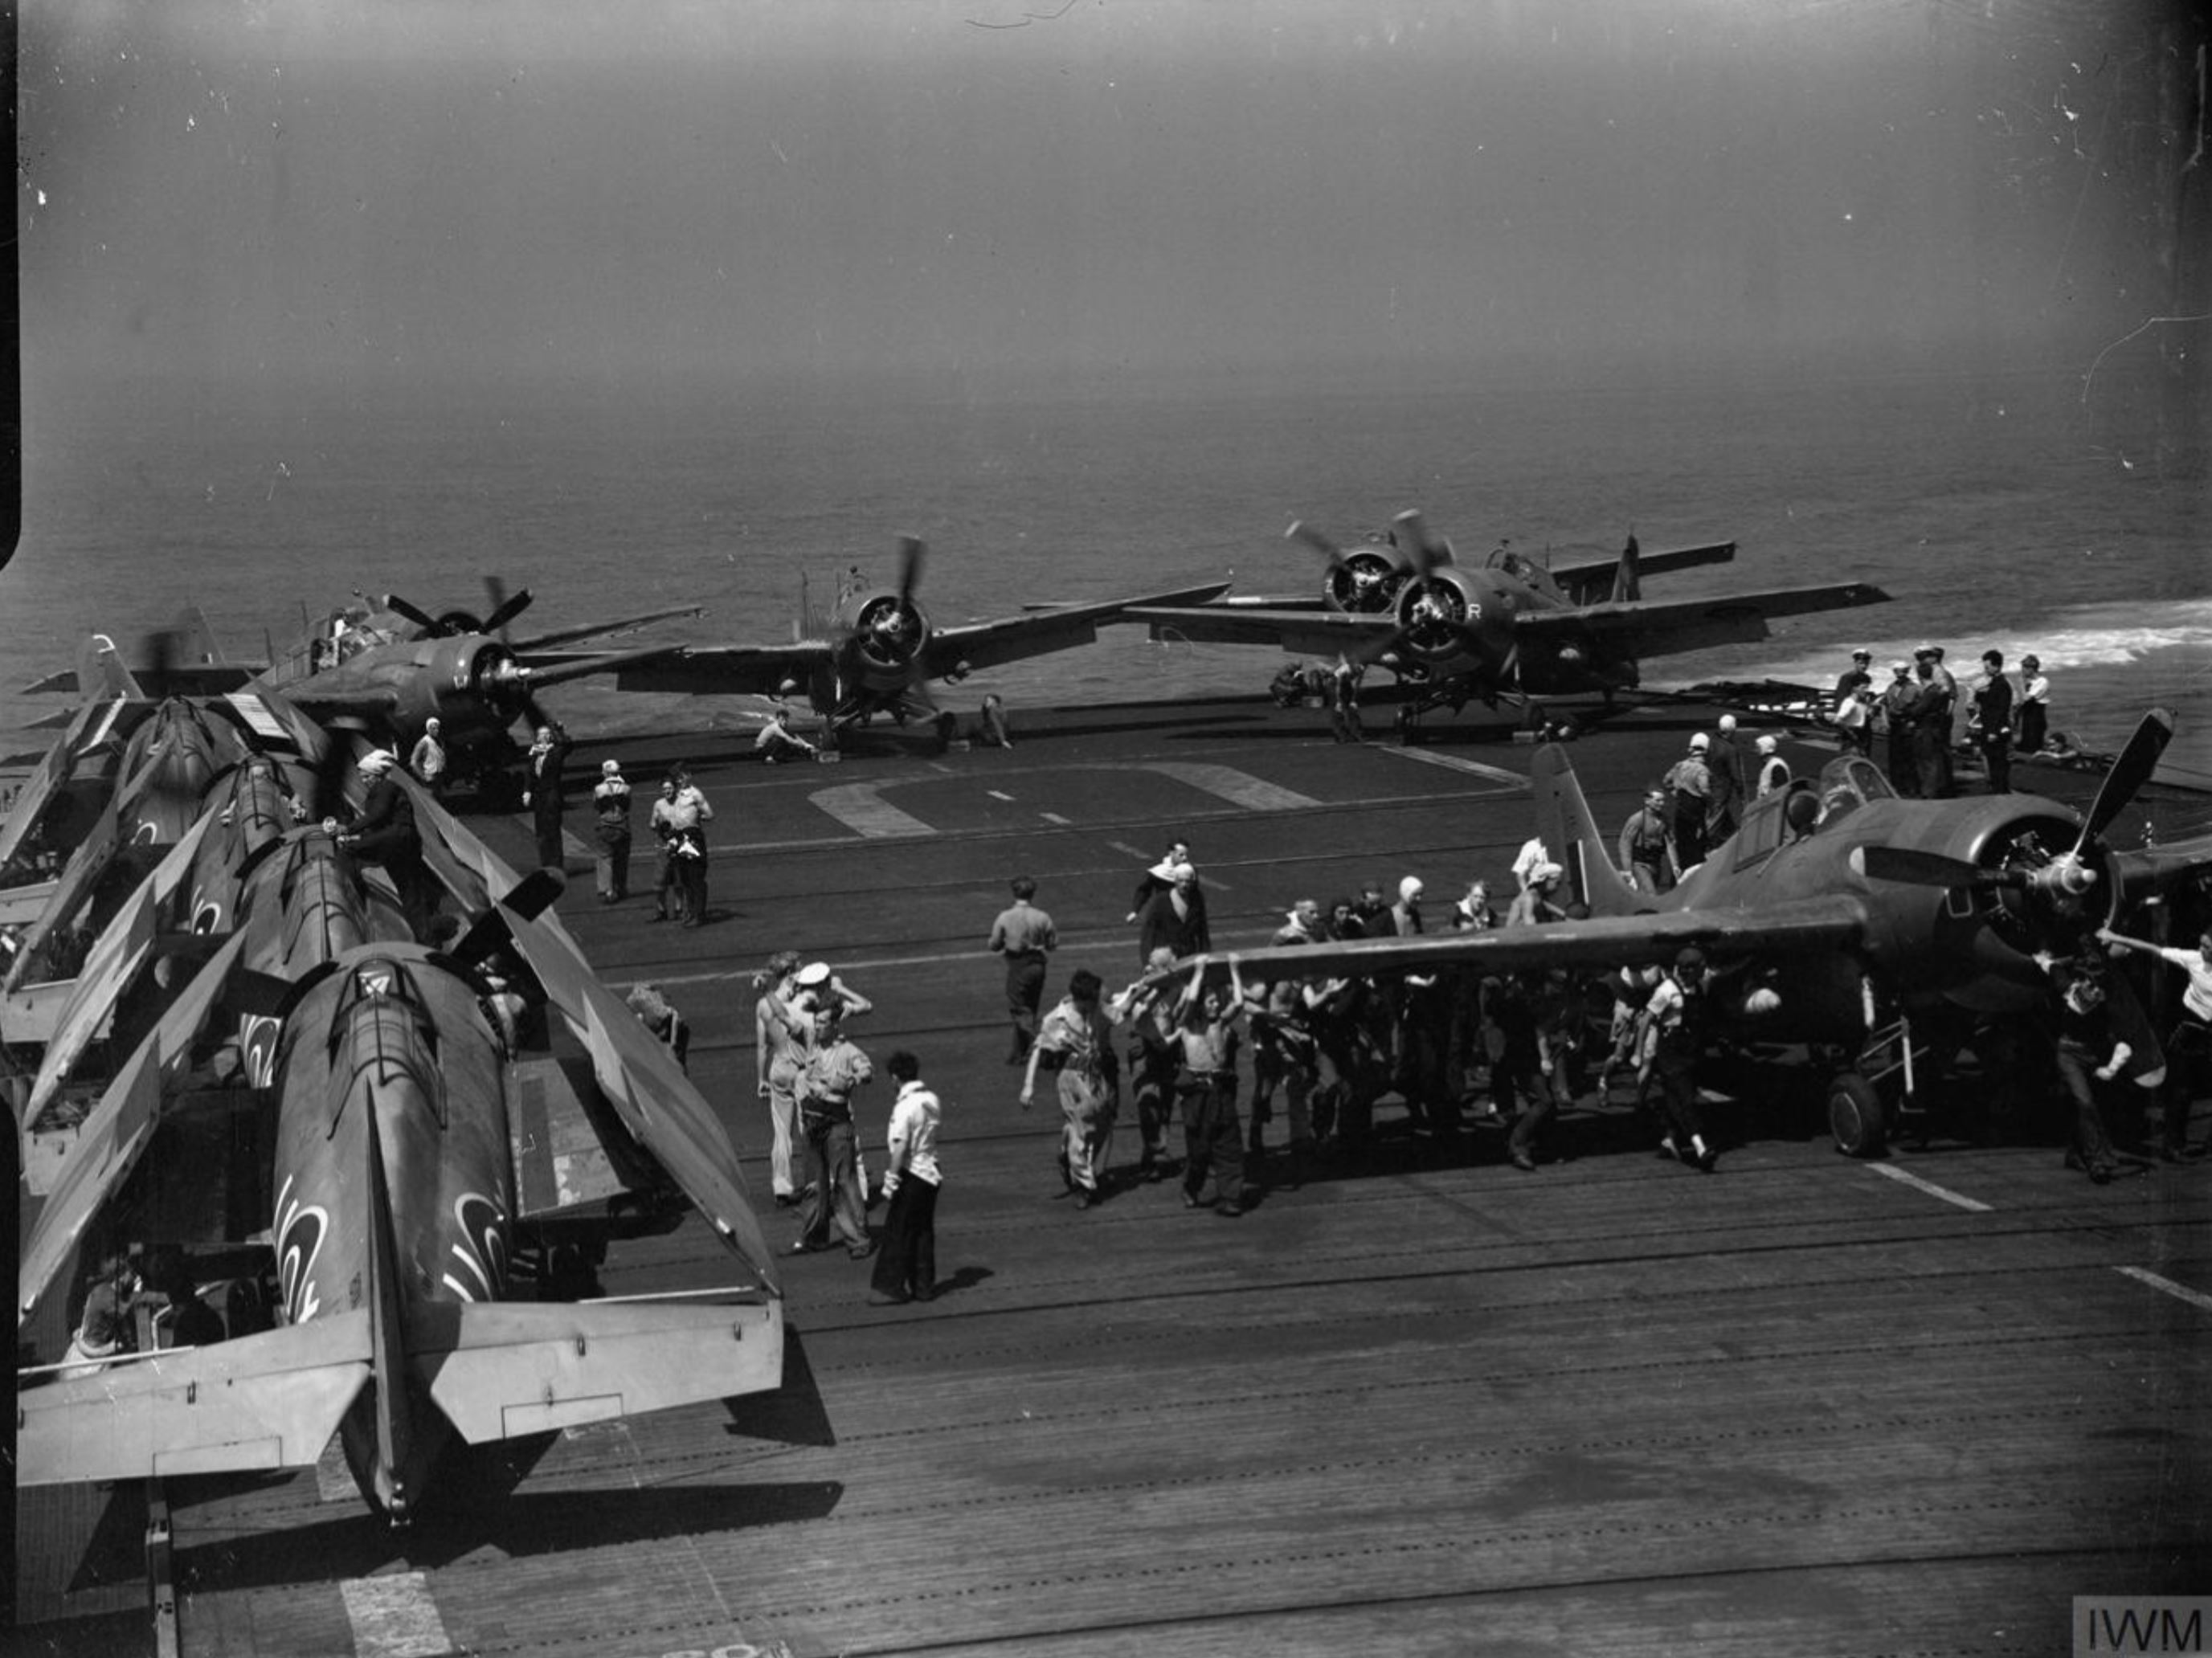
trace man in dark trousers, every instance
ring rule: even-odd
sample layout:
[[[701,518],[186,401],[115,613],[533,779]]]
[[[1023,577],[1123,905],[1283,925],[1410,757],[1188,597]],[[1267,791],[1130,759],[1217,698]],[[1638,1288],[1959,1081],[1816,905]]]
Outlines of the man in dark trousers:
[[[888,1203],[879,1254],[872,1278],[872,1301],[878,1305],[933,1299],[936,1272],[934,1216],[941,1175],[936,1151],[941,1107],[938,1096],[921,1080],[918,1058],[902,1048],[890,1054],[886,1067],[897,1090],[887,1132],[885,1170],[881,1186]]]
[[[1006,963],[1005,995],[1012,1029],[1012,1042],[1007,1064],[1024,1064],[1036,1037],[1048,956],[1057,946],[1057,929],[1050,915],[1033,903],[1037,884],[1029,876],[1018,876],[1010,884],[1015,902],[994,918],[988,948],[1003,956]]]
[[[1705,955],[1692,945],[1678,953],[1673,970],[1654,989],[1645,1008],[1638,1076],[1639,1088],[1657,1078],[1668,1127],[1659,1153],[1711,1174],[1717,1164],[1717,1153],[1707,1142],[1697,1096],[1697,1072],[1702,1056],[1708,1007]]]
[[[1735,736],[1737,723],[1735,714],[1724,714],[1717,719],[1716,732],[1711,739],[1707,757],[1711,789],[1705,843],[1708,848],[1719,845],[1733,835],[1741,818],[1742,805],[1747,793],[1743,757]]]
[[[565,869],[562,819],[565,803],[562,787],[562,771],[572,744],[558,721],[538,726],[532,745],[526,754],[524,803],[532,810],[539,866],[558,870]]]
[[[1670,827],[1679,871],[1684,874],[1704,861],[1714,783],[1707,760],[1711,738],[1702,732],[1691,736],[1686,754],[1671,767],[1662,780],[1669,798]]]
[[[1206,952],[1211,948],[1206,901],[1194,865],[1185,861],[1174,866],[1170,887],[1154,895],[1139,915],[1139,959],[1148,961],[1155,950],[1164,946],[1171,950],[1176,960]]]
[[[434,901],[411,802],[392,775],[397,756],[380,749],[363,755],[356,764],[368,783],[362,809],[349,831],[340,836],[340,842],[359,863],[384,866],[392,882],[409,926],[419,941],[427,931]]]
[[[2115,1035],[2107,1001],[2105,962],[2101,954],[2087,952],[2069,961],[2040,951],[2034,959],[2055,979],[2060,992],[2057,1025],[2056,1063],[2062,1084],[2075,1108],[2075,1122],[2063,1166],[2086,1174],[2100,1186],[2113,1179],[2116,1162],[2100,1096],[2101,1085],[2113,1082],[2131,1058],[2131,1046]]]
[[[1915,693],[1912,708],[1912,750],[1919,795],[1929,799],[1942,799],[1949,795],[1949,740],[1952,720],[1952,697],[1945,688],[1944,678],[1931,647],[1923,647],[1917,654]]]
[[[1917,767],[1913,750],[1916,711],[1921,693],[1910,662],[1899,660],[1892,663],[1892,681],[1883,690],[1878,704],[1886,734],[1885,768],[1892,786],[1901,797],[1916,798],[1920,793]]]
[[[1982,672],[1972,682],[1970,723],[1972,738],[1984,758],[1990,793],[2008,793],[2014,699],[2013,686],[2005,674],[2002,653],[1992,649],[1982,654]]]

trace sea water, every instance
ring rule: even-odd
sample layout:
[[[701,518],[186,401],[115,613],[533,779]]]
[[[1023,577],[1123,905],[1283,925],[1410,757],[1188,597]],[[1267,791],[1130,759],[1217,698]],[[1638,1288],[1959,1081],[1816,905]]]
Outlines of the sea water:
[[[1863,645],[1883,665],[1936,641],[1964,680],[1984,648],[2039,654],[2056,686],[2051,724],[2091,748],[2117,749],[2146,707],[2164,703],[2181,721],[2171,762],[2212,779],[2212,580],[2205,483],[2160,455],[2158,416],[2145,390],[2070,367],[1661,377],[1594,386],[1437,369],[1416,379],[1283,372],[1196,379],[604,384],[575,380],[94,381],[45,373],[26,366],[23,538],[0,583],[0,750],[44,747],[22,725],[58,704],[16,694],[98,630],[125,645],[197,603],[230,655],[255,659],[355,592],[482,610],[487,576],[537,595],[513,635],[696,600],[705,616],[653,629],[647,637],[764,642],[789,638],[804,580],[825,604],[845,569],[890,580],[900,532],[929,544],[920,597],[939,626],[1006,614],[1029,601],[1096,599],[1231,578],[1240,592],[1316,592],[1316,559],[1282,531],[1298,517],[1347,542],[1413,506],[1469,560],[1500,544],[1561,563],[1611,557],[1632,529],[1644,548],[1735,538],[1735,562],[1650,580],[1652,599],[1848,580],[1881,584],[1895,603],[1781,622],[1767,642],[1646,662],[1647,685],[1769,677],[1826,686]],[[996,689],[1014,708],[1260,691],[1284,659],[1267,647],[1156,643],[1125,627],[1091,647],[981,675],[943,695],[957,709]],[[583,681],[547,695],[574,732],[736,727],[746,714],[740,699],[633,697]]]

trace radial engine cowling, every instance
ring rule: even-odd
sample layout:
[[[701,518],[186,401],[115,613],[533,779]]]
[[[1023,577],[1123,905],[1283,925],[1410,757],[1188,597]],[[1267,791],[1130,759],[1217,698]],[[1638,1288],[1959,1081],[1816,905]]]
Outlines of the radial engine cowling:
[[[854,602],[848,648],[860,671],[872,689],[893,689],[907,684],[930,636],[930,624],[916,601],[892,589],[864,594]]]
[[[1325,594],[1329,607],[1344,614],[1376,615],[1389,613],[1404,583],[1406,572],[1400,563],[1377,548],[1368,547],[1352,550],[1330,567],[1326,578]]]

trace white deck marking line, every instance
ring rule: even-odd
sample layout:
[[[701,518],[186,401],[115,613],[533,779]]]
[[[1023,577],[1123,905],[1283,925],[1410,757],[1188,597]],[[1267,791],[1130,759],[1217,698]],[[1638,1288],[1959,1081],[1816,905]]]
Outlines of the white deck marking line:
[[[1151,770],[1250,811],[1284,811],[1318,807],[1323,802],[1263,780],[1235,768],[1200,762],[1158,762],[1147,763],[1135,768]]]
[[[841,786],[816,792],[808,797],[811,804],[866,838],[927,836],[939,833],[934,828],[879,799],[883,783],[861,783]]]
[[[1864,1165],[1872,1171],[1971,1212],[1990,1212],[1991,1206],[1954,1192],[1887,1163],[1870,1163]]]
[[[1039,814],[1044,820],[1063,826],[1070,826],[1073,821],[1055,812],[1043,811]]]
[[[1382,751],[1407,759],[1468,773],[1516,786],[1527,786],[1528,780],[1524,776],[1504,768],[1421,748],[1372,744]]]
[[[319,1501],[325,1503],[358,1501],[358,1489],[343,1452],[342,1436],[334,1433],[319,1458],[314,1468]]]
[[[428,1588],[427,1576],[418,1571],[340,1581],[339,1588],[352,1628],[358,1658],[441,1658],[453,1649]]]
[[[1131,856],[1141,859],[1149,856],[1143,850],[1125,841],[1108,841],[1105,844],[1110,848]]]
[[[2194,1290],[2141,1267],[2124,1266],[2114,1269],[2119,1272],[2207,1312],[2212,1312],[2212,1296]]]
[[[994,789],[985,791],[989,797],[1003,801],[1012,802],[1014,797],[1001,791]]]

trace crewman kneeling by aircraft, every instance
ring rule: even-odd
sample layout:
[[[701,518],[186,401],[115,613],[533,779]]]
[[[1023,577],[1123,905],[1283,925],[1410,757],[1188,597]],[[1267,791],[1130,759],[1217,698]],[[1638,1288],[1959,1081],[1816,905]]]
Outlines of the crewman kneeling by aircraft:
[[[788,710],[780,704],[771,708],[766,722],[757,736],[754,746],[764,763],[773,764],[789,760],[799,760],[815,757],[818,751],[814,744],[799,737],[789,728]]]
[[[1638,1073],[1639,1085],[1656,1077],[1668,1126],[1659,1149],[1661,1157],[1674,1158],[1709,1174],[1717,1167],[1717,1152],[1707,1144],[1697,1098],[1696,1072],[1702,1056],[1709,1008],[1704,953],[1692,945],[1680,951],[1672,971],[1662,980],[1647,1003]]]

